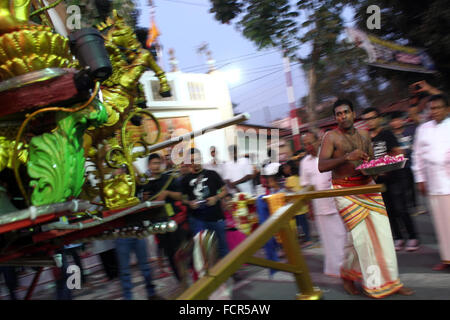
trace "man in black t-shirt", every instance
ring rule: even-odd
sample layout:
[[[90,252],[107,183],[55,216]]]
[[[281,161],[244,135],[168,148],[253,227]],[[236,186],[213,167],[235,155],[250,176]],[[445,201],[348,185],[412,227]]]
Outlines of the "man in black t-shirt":
[[[406,243],[406,251],[414,251],[419,248],[419,244],[414,223],[409,214],[408,209],[408,197],[405,188],[407,188],[407,178],[404,170],[395,170],[379,176],[374,180],[380,184],[385,184],[386,190],[382,195],[384,200],[389,218],[394,240],[395,248],[398,251],[403,249],[404,245],[404,238],[402,234],[401,227],[398,222],[401,221],[405,228],[408,235],[408,239]],[[373,108],[366,108],[363,112],[362,119],[366,120],[372,140],[375,160],[386,155],[394,156],[403,153],[399,143],[392,131],[385,129],[381,126],[381,119],[377,109]]]
[[[181,199],[181,194],[175,178],[171,178],[170,174],[163,173],[161,169],[162,165],[162,157],[155,153],[149,156],[148,163],[150,178],[149,182],[142,186],[138,187],[139,191],[137,192],[142,192],[142,200],[146,201],[149,199],[156,201],[165,201],[166,203],[165,209],[166,209],[168,216],[173,216],[179,211],[174,204],[177,200]],[[168,182],[169,184],[164,191],[161,191]],[[169,179],[173,180],[169,183]]]
[[[175,231],[156,235],[159,242],[160,248],[162,248],[167,256],[172,269],[177,279],[180,281],[182,280],[180,276],[178,268],[175,262],[175,252],[179,249],[182,242],[189,238],[189,234],[184,225],[187,221],[184,217],[179,216],[183,214],[175,202],[181,199],[181,193],[175,179],[168,174],[163,174],[161,168],[163,158],[159,155],[155,153],[149,156],[148,161],[148,166],[150,177],[150,181],[146,184],[139,187],[138,193],[141,193],[142,200],[166,201],[166,205],[161,209],[166,211],[168,218],[177,222],[178,227]],[[162,191],[161,191],[168,182],[169,185]],[[168,180],[172,178],[172,182]]]
[[[225,235],[225,224],[224,215],[219,201],[226,196],[227,192],[224,181],[215,171],[203,169],[201,155],[198,149],[192,148],[189,153],[191,173],[184,177],[181,182],[181,190],[184,198],[183,203],[187,205],[190,226],[193,233],[195,234],[203,230],[207,229],[215,232],[218,238],[219,252],[219,258],[224,257],[229,251]]]
[[[419,211],[421,210],[417,205],[417,199],[415,190],[416,186],[415,185],[414,176],[412,170],[412,151],[414,142],[415,132],[418,126],[414,123],[407,125],[407,121],[406,114],[399,111],[390,113],[390,126],[400,145],[402,149],[405,156],[408,160],[402,170],[404,171],[406,178],[406,190],[405,190],[408,194],[410,208],[413,208]]]

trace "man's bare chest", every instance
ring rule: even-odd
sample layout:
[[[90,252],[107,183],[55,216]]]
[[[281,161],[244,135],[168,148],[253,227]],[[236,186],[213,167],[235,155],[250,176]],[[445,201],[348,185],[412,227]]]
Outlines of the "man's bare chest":
[[[351,135],[340,133],[336,137],[335,143],[336,151],[340,150],[343,154],[351,152],[357,149],[361,150],[365,152],[369,152],[370,142],[365,139],[361,134],[357,133]]]

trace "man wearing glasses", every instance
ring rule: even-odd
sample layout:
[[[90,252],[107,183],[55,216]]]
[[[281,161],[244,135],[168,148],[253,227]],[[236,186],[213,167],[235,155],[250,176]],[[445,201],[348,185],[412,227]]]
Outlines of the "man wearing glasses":
[[[406,249],[406,251],[416,251],[419,247],[419,243],[414,223],[409,213],[408,206],[409,199],[406,190],[408,187],[408,179],[405,170],[395,170],[376,177],[376,182],[380,184],[385,184],[386,188],[386,192],[382,193],[383,199],[385,203],[394,239],[394,243],[396,251]],[[382,120],[376,108],[366,108],[363,112],[362,119],[367,121],[367,126],[371,136],[375,160],[386,155],[394,156],[404,153],[397,139],[391,130],[387,129],[382,126]],[[406,230],[407,235],[406,248],[404,238],[401,230],[401,223]]]

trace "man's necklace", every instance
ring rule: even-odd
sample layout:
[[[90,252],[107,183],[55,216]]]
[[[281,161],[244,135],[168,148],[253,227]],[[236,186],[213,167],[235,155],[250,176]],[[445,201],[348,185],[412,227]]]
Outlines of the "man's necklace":
[[[340,130],[340,131],[344,137],[350,144],[352,146],[353,150],[358,149],[362,150],[363,152],[363,143],[362,138],[356,128],[355,131],[355,132],[357,136],[357,140],[358,140],[356,144],[350,139],[349,138],[346,133],[345,133]]]

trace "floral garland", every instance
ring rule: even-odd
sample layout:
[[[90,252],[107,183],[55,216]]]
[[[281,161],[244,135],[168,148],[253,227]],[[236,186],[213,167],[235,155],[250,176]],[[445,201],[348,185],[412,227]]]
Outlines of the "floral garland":
[[[232,215],[234,220],[236,224],[236,228],[246,235],[249,235],[258,225],[258,218],[256,212],[256,205],[246,202],[252,197],[246,193],[238,193],[234,195],[233,200]]]

